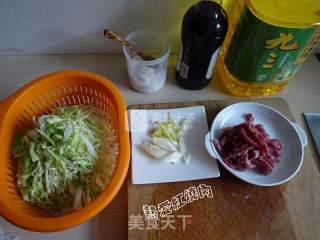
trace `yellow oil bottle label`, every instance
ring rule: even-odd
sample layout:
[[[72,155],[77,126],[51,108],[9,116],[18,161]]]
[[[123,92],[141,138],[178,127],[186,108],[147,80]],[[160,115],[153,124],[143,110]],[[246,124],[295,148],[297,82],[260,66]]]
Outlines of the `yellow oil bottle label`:
[[[285,28],[271,25],[264,22],[254,15],[247,6],[245,6],[236,27],[233,35],[224,61],[228,71],[242,81],[257,83],[266,83],[282,81],[291,77],[298,69],[320,39],[320,31],[313,27],[307,28]]]

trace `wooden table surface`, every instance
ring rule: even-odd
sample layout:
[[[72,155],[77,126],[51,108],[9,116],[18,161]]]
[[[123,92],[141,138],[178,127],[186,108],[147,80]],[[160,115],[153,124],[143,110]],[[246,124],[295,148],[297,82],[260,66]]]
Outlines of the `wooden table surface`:
[[[168,79],[165,87],[159,92],[152,94],[141,94],[136,92],[130,87],[127,74],[124,57],[120,55],[35,55],[33,56],[0,56],[0,99],[5,98],[29,81],[41,75],[54,71],[65,69],[83,69],[95,72],[104,76],[112,81],[118,86],[125,98],[128,105],[143,103],[168,102],[174,102],[204,100],[214,100],[234,98],[221,90],[213,83],[208,87],[202,90],[196,91],[190,91],[184,90],[178,87],[174,79],[174,68],[176,61],[176,56],[172,56],[169,62]],[[0,239],[2,231],[14,237],[18,236],[22,239],[75,239],[79,240],[86,239],[127,239],[127,225],[128,221],[127,216],[127,190],[125,185],[111,204],[97,216],[89,221],[77,227],[56,233],[34,233],[20,229],[0,218]],[[291,112],[296,121],[306,129],[305,123],[302,116],[302,112],[320,112],[320,65],[315,56],[310,56],[297,74],[291,80],[287,88],[276,96],[286,99],[289,104]],[[319,159],[317,159],[311,140],[309,138],[310,143],[306,151],[311,151],[313,158],[311,164],[320,169]],[[317,177],[320,177],[319,170]]]

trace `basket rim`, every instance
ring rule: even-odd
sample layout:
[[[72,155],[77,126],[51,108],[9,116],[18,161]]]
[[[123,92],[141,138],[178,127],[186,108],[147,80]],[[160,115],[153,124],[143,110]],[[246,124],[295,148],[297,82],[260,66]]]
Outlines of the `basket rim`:
[[[24,92],[29,90],[34,86],[45,81],[52,81],[55,79],[72,76],[75,77],[84,77],[89,78],[101,84],[105,87],[109,89],[115,100],[115,104],[117,108],[118,122],[119,155],[116,169],[114,174],[109,183],[102,193],[88,205],[80,209],[62,216],[44,217],[36,217],[20,213],[11,207],[0,197],[0,214],[7,220],[15,225],[32,231],[45,232],[50,232],[62,230],[78,225],[88,220],[96,215],[106,207],[114,198],[119,191],[126,178],[130,161],[130,147],[127,117],[127,111],[125,101],[119,89],[108,79],[102,76],[92,72],[81,70],[64,70],[50,73],[37,78],[28,83],[7,99],[10,100],[7,110],[9,111],[11,105],[15,104],[23,94]]]

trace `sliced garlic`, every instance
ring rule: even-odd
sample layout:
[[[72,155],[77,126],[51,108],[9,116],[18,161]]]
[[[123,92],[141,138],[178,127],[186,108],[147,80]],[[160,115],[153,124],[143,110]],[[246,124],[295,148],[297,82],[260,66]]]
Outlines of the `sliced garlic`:
[[[162,161],[160,162],[166,163],[170,163],[175,164],[181,157],[182,156],[180,152],[176,151],[177,152],[173,152],[166,155],[160,159]]]
[[[143,151],[155,158],[160,159],[166,155],[170,153],[169,152],[153,144],[149,141],[145,141],[140,145]]]
[[[156,145],[165,150],[173,152],[178,151],[178,147],[176,142],[172,140],[166,138],[158,137],[152,137],[152,142]]]

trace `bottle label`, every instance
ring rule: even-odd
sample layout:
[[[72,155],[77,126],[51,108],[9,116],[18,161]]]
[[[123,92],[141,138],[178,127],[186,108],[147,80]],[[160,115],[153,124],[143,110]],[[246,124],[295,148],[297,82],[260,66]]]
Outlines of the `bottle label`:
[[[182,62],[183,50],[183,44],[181,40],[179,47],[179,53],[178,60],[176,68],[176,71],[180,73],[179,74],[182,78],[187,79],[189,70],[189,66],[186,63]]]
[[[257,83],[277,82],[289,79],[298,69],[320,39],[320,31],[313,28],[286,28],[274,26],[266,23],[257,18],[250,10],[247,6],[245,6],[236,27],[233,35],[224,61],[227,68],[230,73],[242,81]]]
[[[214,67],[216,63],[216,61],[219,55],[221,48],[220,46],[212,55],[209,65],[206,75],[206,79],[210,79],[212,76]]]
[[[183,62],[182,62],[180,66],[179,74],[182,78],[187,79],[189,70],[189,66]]]
[[[178,62],[177,63],[176,70],[179,72],[181,64],[182,57],[183,51],[183,45],[182,41],[180,41],[179,50]]]

